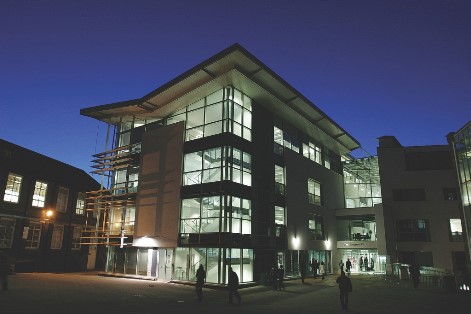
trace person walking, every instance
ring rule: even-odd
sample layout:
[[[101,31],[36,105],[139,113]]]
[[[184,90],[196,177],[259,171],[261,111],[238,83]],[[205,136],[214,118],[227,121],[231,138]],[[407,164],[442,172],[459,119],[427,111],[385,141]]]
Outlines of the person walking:
[[[360,259],[359,263],[360,271],[363,271],[363,262],[364,264],[363,260],[363,256],[361,256]]]
[[[203,294],[202,290],[204,283],[206,280],[206,273],[202,264],[201,266],[201,263],[196,273],[196,289],[197,299],[200,303],[201,302],[203,298]]]
[[[351,259],[347,258],[346,265],[346,271],[348,274],[349,276],[350,274],[352,265],[350,260]]]
[[[409,271],[413,284],[414,288],[418,288],[420,280],[420,273],[419,266],[415,265],[416,264],[411,264],[409,267]]]
[[[278,270],[276,266],[273,266],[271,270],[270,276],[271,274],[272,285],[273,291],[276,291],[278,286],[277,284],[278,280]]]
[[[232,267],[229,267],[228,285],[229,293],[229,303],[232,304],[233,302],[233,296],[237,297],[238,303],[241,303],[241,297],[238,291],[239,285],[239,279],[237,274],[233,271]]]
[[[324,280],[325,276],[325,266],[323,261],[322,260],[319,266],[319,271],[322,277],[322,280]]]
[[[8,256],[5,252],[1,251],[0,252],[0,280],[2,285],[2,289],[6,291],[7,289],[8,291],[8,278],[10,264],[9,266],[9,260]]]
[[[306,275],[306,266],[307,268],[306,262],[304,258],[302,258],[300,262],[300,274],[303,285],[304,283],[304,282]]]
[[[319,265],[320,266],[318,261],[316,258],[314,261],[314,278],[317,279],[317,274],[319,269]]]
[[[348,311],[349,293],[352,292],[352,284],[350,279],[346,276],[344,271],[341,271],[341,276],[336,279],[336,283],[339,285],[340,295],[340,301],[342,310]]]
[[[341,273],[342,272],[344,272],[344,264],[343,260],[340,260],[339,265]]]
[[[280,265],[280,267],[278,271],[278,287],[280,291],[285,289],[284,282],[284,270],[283,265]]]

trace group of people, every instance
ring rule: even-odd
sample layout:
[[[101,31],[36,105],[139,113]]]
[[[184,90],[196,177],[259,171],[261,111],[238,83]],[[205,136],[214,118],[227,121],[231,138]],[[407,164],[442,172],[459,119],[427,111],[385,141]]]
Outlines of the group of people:
[[[229,271],[228,278],[229,303],[232,305],[233,301],[234,296],[240,304],[241,301],[241,297],[238,291],[239,287],[239,278],[236,272],[233,271],[232,267],[229,267]],[[196,289],[197,299],[200,303],[203,299],[203,293],[202,289],[204,284],[206,281],[206,272],[203,265],[200,265],[196,273]]]
[[[371,257],[370,261],[366,255],[365,257],[361,256],[359,262],[359,270],[362,271],[370,271],[374,270],[374,261]],[[347,274],[350,274],[352,269],[353,265],[349,258],[347,258],[347,260],[345,264],[344,264],[343,260],[340,260],[339,265],[340,270],[344,272],[344,267]]]
[[[348,310],[348,305],[349,295],[352,291],[352,284],[350,278],[347,277],[343,269],[343,263],[341,260],[341,275],[336,280],[337,285],[338,283],[340,294],[340,301],[342,310]],[[239,279],[237,273],[233,271],[232,267],[229,267],[228,286],[229,296],[229,303],[233,303],[234,296],[240,304],[241,301],[241,297],[238,291],[239,285]],[[273,290],[280,290],[285,288],[283,283],[284,277],[284,269],[281,264],[279,268],[273,266],[271,272],[271,276],[273,284]],[[197,299],[200,303],[203,299],[203,294],[202,290],[203,286],[206,281],[206,272],[203,265],[200,265],[196,273],[196,289]],[[320,274],[324,275],[325,269],[324,263],[320,262],[318,267],[319,271],[323,269]],[[316,269],[316,265],[311,264],[311,268]],[[348,258],[347,265],[350,263],[349,269],[351,268],[351,264]],[[316,259],[313,264],[318,261]]]
[[[319,275],[321,275],[323,281],[327,273],[326,272],[325,265],[323,261],[319,262],[317,259],[313,259],[311,264],[311,268],[313,273],[314,279],[316,279],[319,273]]]

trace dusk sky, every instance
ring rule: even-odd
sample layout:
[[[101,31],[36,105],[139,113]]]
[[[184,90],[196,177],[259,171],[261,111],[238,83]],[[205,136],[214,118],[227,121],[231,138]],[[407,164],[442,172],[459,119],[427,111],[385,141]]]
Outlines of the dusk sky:
[[[141,97],[234,43],[239,43],[310,100],[361,143],[364,150],[375,156],[378,136],[393,135],[405,146],[446,144],[446,135],[460,128],[471,119],[471,0],[425,0],[421,1],[381,0],[229,1],[225,0],[177,1],[116,0],[70,1],[48,1],[0,0],[0,138],[77,167],[89,172],[93,153],[104,151],[105,124],[79,114],[80,109]]]

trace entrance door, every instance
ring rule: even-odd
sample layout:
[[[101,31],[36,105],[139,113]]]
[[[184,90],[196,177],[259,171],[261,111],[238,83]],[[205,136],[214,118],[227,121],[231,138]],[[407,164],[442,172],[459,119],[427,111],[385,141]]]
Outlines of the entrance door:
[[[172,270],[173,260],[173,253],[174,249],[158,249],[158,272],[157,276],[159,280],[168,281],[172,280],[172,274],[173,268]]]

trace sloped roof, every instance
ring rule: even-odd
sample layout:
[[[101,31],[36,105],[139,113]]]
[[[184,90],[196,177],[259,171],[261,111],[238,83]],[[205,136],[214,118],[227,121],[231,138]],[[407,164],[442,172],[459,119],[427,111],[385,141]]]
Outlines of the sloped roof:
[[[329,142],[332,147],[332,139],[339,145],[330,148],[343,154],[360,147],[358,142],[314,104],[239,44],[234,44],[153,91],[138,99],[131,100],[82,109],[80,113],[85,116],[91,117],[112,124],[117,124],[122,117],[131,119],[135,116],[143,119],[148,118],[161,119],[180,109],[180,108],[228,85],[233,85],[253,99],[254,102],[265,106],[305,132],[309,135],[320,140],[325,143]]]

